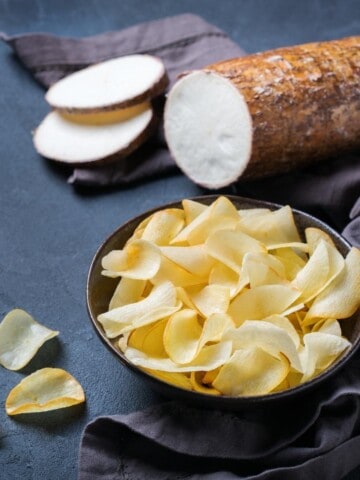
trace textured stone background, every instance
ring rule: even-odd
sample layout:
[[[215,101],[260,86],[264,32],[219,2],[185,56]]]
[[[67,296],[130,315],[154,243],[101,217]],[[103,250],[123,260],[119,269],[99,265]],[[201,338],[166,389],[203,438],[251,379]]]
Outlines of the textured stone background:
[[[78,446],[84,424],[98,415],[130,412],[161,400],[158,396],[132,374],[125,370],[103,346],[92,329],[85,307],[85,287],[87,271],[92,257],[101,241],[120,224],[140,212],[166,202],[204,192],[180,175],[127,189],[95,192],[76,191],[66,183],[66,172],[51,165],[35,153],[32,144],[31,133],[49,109],[43,98],[44,91],[19,64],[5,44],[0,45],[0,317],[16,306],[24,308],[49,327],[60,330],[60,336],[47,344],[29,366],[17,373],[0,370],[0,478],[6,480],[18,479],[71,480],[76,478]],[[10,34],[39,31],[77,37],[119,29],[139,22],[184,12],[196,13],[223,29],[249,53],[285,45],[359,34],[360,20],[360,2],[356,0],[271,0],[211,0],[183,1],[159,0],[155,2],[143,0],[0,0],[0,29]],[[45,366],[58,366],[66,369],[79,379],[88,395],[86,407],[39,417],[33,416],[11,419],[5,415],[3,405],[8,391],[28,373]],[[348,480],[360,479],[360,469],[349,476]]]

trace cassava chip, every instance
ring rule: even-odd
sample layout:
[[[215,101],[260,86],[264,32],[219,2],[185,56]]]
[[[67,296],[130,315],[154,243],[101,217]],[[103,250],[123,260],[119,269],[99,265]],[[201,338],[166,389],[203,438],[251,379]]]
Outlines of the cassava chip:
[[[351,345],[349,341],[344,338],[339,336],[321,332],[313,332],[308,334],[304,335],[304,348],[300,354],[300,358],[302,363],[303,376],[301,380],[303,382],[307,381],[313,377],[316,371],[323,371],[343,352]]]
[[[328,319],[324,320],[321,320],[314,325],[313,324],[312,332],[316,331],[330,334],[340,336],[342,335],[341,328],[339,321],[335,319]]]
[[[204,282],[206,280],[186,270],[182,267],[174,262],[163,255],[161,259],[161,264],[159,270],[155,276],[150,281],[155,285],[157,285],[169,281],[173,283],[177,287],[185,287],[194,285],[198,285]]]
[[[207,278],[215,262],[206,252],[203,245],[196,245],[192,246],[167,246],[161,247],[161,253],[173,262],[183,268],[188,272],[199,277],[203,278],[203,277]]]
[[[193,294],[190,294],[190,298],[192,302],[203,317],[208,317],[213,314],[218,313],[223,313],[227,312],[229,306],[230,298],[230,290],[228,287],[219,285],[208,285]]]
[[[190,376],[190,380],[191,386],[194,391],[200,392],[205,394],[216,395],[220,395],[221,393],[217,390],[214,388],[209,387],[208,385],[203,383],[201,379],[204,375],[203,372],[191,372]]]
[[[192,389],[192,385],[186,373],[170,372],[162,371],[147,369],[144,368],[144,370],[153,376],[165,382],[176,386],[185,389],[190,390]]]
[[[239,216],[237,211],[233,204],[225,197],[220,197],[205,209],[172,240],[171,244],[174,245],[188,244],[193,245],[204,243],[211,233],[213,233],[218,230],[235,228],[239,220]]]
[[[26,377],[16,386],[11,390],[6,400],[6,411],[8,415],[41,412],[68,407],[85,402],[85,395],[83,389],[76,379],[67,372],[58,368],[43,368]]]
[[[232,299],[249,283],[249,279],[247,275],[237,273],[233,270],[227,266],[217,261],[210,273],[209,278],[209,284],[212,285],[212,284],[219,285],[229,288],[230,294],[230,299]]]
[[[328,286],[344,268],[344,260],[340,253],[332,245],[321,239],[318,243],[309,260],[301,271],[299,271],[292,283],[297,288],[302,292],[300,299],[305,302],[309,302]]]
[[[153,278],[159,270],[161,262],[161,253],[158,247],[147,241],[139,239],[127,244],[123,250],[114,250],[102,258],[103,275],[111,278],[122,277],[144,280]]]
[[[196,312],[190,309],[184,309],[171,316],[167,323],[164,334],[164,345],[170,359],[179,364],[185,364],[194,360],[204,346],[209,342],[220,342],[225,331],[234,325],[229,315],[219,313],[212,314],[201,326]]]
[[[10,370],[19,370],[29,363],[43,344],[48,340],[58,335],[59,332],[51,330],[35,321],[28,313],[20,309],[14,309],[6,315],[0,325],[0,364]]]
[[[281,314],[299,297],[300,293],[296,288],[283,285],[263,285],[254,288],[242,291],[231,303],[228,312],[233,319],[236,325],[240,325],[244,320],[260,320],[275,314]]]
[[[277,315],[273,315],[271,316],[263,319],[263,321],[270,323],[286,331],[294,342],[296,348],[300,347],[300,338],[299,334],[292,323],[291,322],[286,316]]]
[[[109,303],[109,310],[122,306],[129,303],[134,303],[140,300],[145,288],[146,284],[145,280],[132,279],[130,278],[124,277],[120,279],[120,280]]]
[[[199,340],[202,332],[202,328],[198,321],[197,311],[189,309],[182,309],[181,311],[177,312],[170,317],[167,323],[164,334],[164,342],[166,351],[170,359],[174,362],[180,364],[185,364],[191,362],[195,357],[198,350]]]
[[[296,346],[287,331],[280,327],[265,321],[246,321],[239,328],[228,329],[224,334],[223,341],[232,341],[233,345],[233,351],[240,349],[256,347],[260,348],[275,357],[280,359],[280,353],[286,356],[295,370],[302,371],[302,368]]]
[[[163,340],[164,332],[168,319],[167,318],[156,322],[140,327],[132,331],[130,335],[127,343],[129,347],[138,349],[150,356],[160,358],[166,358],[167,354],[164,348],[164,344]]]
[[[242,275],[247,277],[249,280],[250,288],[256,287],[261,285],[282,284],[287,284],[288,282],[285,276],[285,270],[283,265],[280,260],[271,255],[262,253],[246,253],[243,259],[242,268]]]
[[[149,295],[144,299],[134,303],[125,305],[104,313],[98,316],[98,320],[103,327],[108,338],[114,338],[122,334],[133,330],[136,328],[149,324],[175,313],[181,306],[177,301],[175,288],[169,281],[158,286],[155,286]]]
[[[206,252],[211,256],[237,273],[241,274],[241,268],[243,257],[250,252],[255,253],[266,252],[264,245],[248,235],[241,232],[242,231],[224,230],[219,230],[208,237],[205,243]]]
[[[360,305],[360,249],[353,247],[348,254],[346,258],[344,267],[339,275],[315,298],[305,318],[305,324],[312,324],[316,318],[333,318],[340,319],[347,318],[354,314]]]
[[[291,208],[288,205],[277,210],[256,215],[252,215],[242,216],[240,220],[239,229],[268,246],[271,245],[293,242],[300,242],[300,237],[295,224]]]
[[[330,236],[325,232],[317,228],[313,227],[309,227],[305,229],[306,244],[307,243],[309,247],[309,252],[311,256],[313,252],[314,252],[320,240],[322,240],[326,242],[333,247],[335,247],[335,245]]]
[[[279,358],[274,357],[260,348],[254,347],[237,350],[226,364],[221,369],[214,381],[213,385],[217,390],[226,395],[237,396],[248,396],[261,395],[269,393],[282,383],[286,377],[289,371],[289,363],[286,358],[281,354]]]
[[[173,238],[180,232],[183,227],[185,222],[184,217],[184,212],[180,209],[167,209],[154,213],[149,221],[144,228],[141,238],[158,245],[168,245]]]
[[[191,200],[185,199],[182,202],[182,204],[185,216],[186,225],[190,224],[194,219],[200,215],[203,211],[207,209],[207,206],[199,202]]]
[[[126,358],[134,364],[142,368],[170,372],[180,372],[203,371],[213,370],[222,365],[230,358],[232,346],[230,342],[223,342],[212,345],[205,346],[193,361],[183,365],[180,365],[174,362],[170,358],[162,359],[153,358],[136,349],[128,348],[125,352]]]

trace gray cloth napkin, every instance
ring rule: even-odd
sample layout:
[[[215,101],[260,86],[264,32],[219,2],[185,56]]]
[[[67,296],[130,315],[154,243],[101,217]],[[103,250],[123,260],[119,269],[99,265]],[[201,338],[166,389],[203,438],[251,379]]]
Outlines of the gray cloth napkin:
[[[288,402],[277,408],[268,406],[236,414],[203,410],[173,402],[167,402],[133,414],[98,418],[86,427],[80,447],[79,480],[146,480],[204,479],[309,480],[320,477],[329,480],[339,480],[351,470],[360,464],[360,359],[358,354],[347,367],[319,390],[301,398],[298,402]],[[13,37],[2,36],[39,82],[47,86],[69,73],[92,63],[123,54],[145,52],[160,56],[165,63],[172,83],[180,72],[230,57],[241,55],[242,51],[220,30],[194,15],[182,15],[136,26],[124,30],[82,39],[61,38],[45,34],[20,35]],[[230,187],[229,192],[291,205],[317,215],[343,233],[353,244],[360,245],[360,168],[359,155],[345,158],[339,158],[298,172],[250,182],[240,182]],[[170,157],[160,131],[158,136],[150,141],[124,162],[105,168],[75,170],[70,180],[75,185],[101,186],[128,185],[177,170]]]
[[[307,395],[294,402],[287,402],[277,407],[263,406],[237,413],[203,410],[172,401],[151,407],[142,412],[98,418],[87,426],[83,436],[80,451],[79,480],[161,480],[190,479],[195,480],[218,479],[277,480],[308,480],[322,478],[329,480],[339,480],[360,464],[360,361],[355,359],[340,375],[316,392]]]

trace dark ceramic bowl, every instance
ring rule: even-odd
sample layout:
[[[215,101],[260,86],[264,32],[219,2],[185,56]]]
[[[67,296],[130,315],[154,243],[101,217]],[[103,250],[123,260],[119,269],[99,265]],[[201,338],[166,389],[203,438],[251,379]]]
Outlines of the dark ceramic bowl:
[[[348,362],[360,345],[360,312],[356,313],[353,317],[342,322],[343,333],[352,344],[351,348],[336,361],[332,366],[310,381],[301,385],[279,392],[265,395],[244,397],[214,396],[184,389],[164,382],[150,375],[131,363],[112,343],[105,335],[101,325],[97,320],[98,315],[107,311],[109,302],[119,279],[111,279],[101,275],[101,259],[113,249],[121,249],[141,221],[152,213],[161,209],[181,206],[181,202],[174,202],[146,212],[127,222],[110,235],[96,252],[89,271],[87,285],[87,307],[94,328],[102,341],[125,366],[150,383],[153,388],[164,395],[204,407],[231,410],[237,410],[270,402],[276,402],[298,398],[302,394],[309,393],[330,379]],[[318,227],[330,235],[339,251],[345,256],[350,248],[349,243],[331,228],[311,215],[293,209],[295,221],[301,234],[307,227]],[[262,208],[277,209],[281,206],[272,203],[234,196],[227,196],[238,208]],[[209,205],[216,199],[217,195],[209,195],[193,199]]]

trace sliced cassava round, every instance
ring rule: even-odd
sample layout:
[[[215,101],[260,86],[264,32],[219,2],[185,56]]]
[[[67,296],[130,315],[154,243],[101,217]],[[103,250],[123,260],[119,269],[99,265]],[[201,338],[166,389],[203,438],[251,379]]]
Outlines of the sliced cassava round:
[[[209,188],[221,188],[240,178],[259,177],[287,171],[336,154],[360,148],[360,36],[335,41],[316,43],[284,48],[225,61],[182,76],[170,91],[165,108],[165,133],[169,148],[178,166],[196,183]]]
[[[155,97],[163,93],[168,84],[168,79],[164,65],[159,58],[148,55],[136,54],[113,59],[96,64],[76,72],[60,80],[49,89],[45,97],[47,101],[51,106],[59,111],[86,113],[92,111],[101,111],[132,106]]]
[[[128,108],[124,110],[89,114],[62,114],[56,111],[50,112],[35,131],[33,139],[36,150],[45,157],[52,160],[77,166],[111,163],[127,156],[136,149],[150,137],[157,124],[157,119],[150,104],[146,102],[140,105]]]

